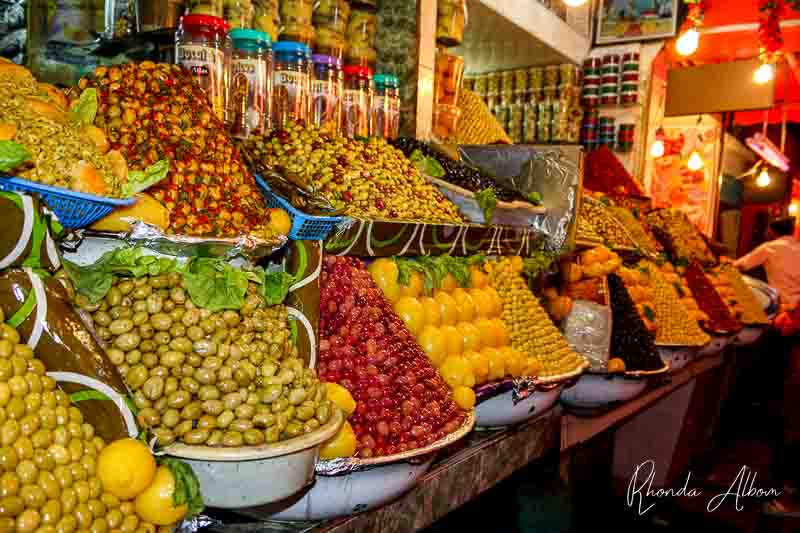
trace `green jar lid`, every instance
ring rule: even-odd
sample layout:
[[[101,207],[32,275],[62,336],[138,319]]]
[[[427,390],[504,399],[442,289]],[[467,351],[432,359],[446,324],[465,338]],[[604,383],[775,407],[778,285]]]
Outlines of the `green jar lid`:
[[[271,45],[271,40],[268,34],[262,31],[251,29],[233,29],[229,34],[233,42],[234,48],[250,50],[260,47],[265,47],[269,48]]]
[[[390,74],[384,74],[383,73],[374,75],[373,79],[376,87],[382,86],[392,88],[399,88],[399,81],[398,77]]]

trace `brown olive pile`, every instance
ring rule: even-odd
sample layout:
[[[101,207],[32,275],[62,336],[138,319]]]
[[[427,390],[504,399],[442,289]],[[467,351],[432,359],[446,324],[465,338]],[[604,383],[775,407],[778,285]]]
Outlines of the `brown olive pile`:
[[[291,339],[286,308],[282,305],[268,307],[252,283],[242,309],[214,312],[196,307],[182,286],[181,276],[177,272],[133,279],[117,278],[103,300],[93,305],[79,295],[75,303],[90,313],[98,335],[106,344],[108,357],[116,365],[132,392],[134,402],[139,409],[138,423],[152,432],[164,446],[179,440],[187,444],[232,447],[272,443],[312,431],[330,419],[332,408],[313,370],[305,368]]]
[[[636,245],[623,226],[607,212],[606,208],[597,202],[587,198],[583,198],[581,204],[579,217],[588,220],[597,232],[609,246],[616,248],[621,247],[634,248]]]
[[[134,501],[120,502],[116,497],[105,491],[96,473],[96,458],[106,444],[95,434],[93,425],[84,422],[80,410],[70,404],[69,398],[45,372],[45,367],[28,346],[20,343],[20,337],[15,329],[3,323],[4,318],[0,312],[0,459],[0,531],[26,533],[37,531],[65,532],[82,531],[97,533],[116,531],[123,533],[155,533],[155,525],[140,521],[134,510]],[[165,528],[158,533],[166,533],[170,528]]]

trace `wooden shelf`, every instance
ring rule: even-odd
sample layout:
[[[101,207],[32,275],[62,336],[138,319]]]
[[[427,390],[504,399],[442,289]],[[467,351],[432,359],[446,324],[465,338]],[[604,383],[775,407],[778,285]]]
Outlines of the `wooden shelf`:
[[[454,51],[465,58],[467,72],[474,73],[562,63],[580,64],[588,54],[591,42],[545,6],[535,0],[467,0],[468,26],[464,43]]]

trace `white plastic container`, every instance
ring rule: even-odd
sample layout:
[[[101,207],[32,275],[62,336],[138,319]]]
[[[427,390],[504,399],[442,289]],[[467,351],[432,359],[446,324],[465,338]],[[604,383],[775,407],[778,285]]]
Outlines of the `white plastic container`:
[[[512,399],[513,391],[510,390],[478,404],[475,409],[476,423],[476,429],[487,429],[513,425],[538,416],[551,409],[558,399],[564,385],[558,385],[548,390],[536,391],[515,405]]]
[[[563,390],[560,397],[561,401],[570,406],[586,408],[604,407],[612,403],[629,401],[643,392],[647,385],[647,378],[634,378],[623,376],[608,376],[592,374],[585,374],[572,386]]]

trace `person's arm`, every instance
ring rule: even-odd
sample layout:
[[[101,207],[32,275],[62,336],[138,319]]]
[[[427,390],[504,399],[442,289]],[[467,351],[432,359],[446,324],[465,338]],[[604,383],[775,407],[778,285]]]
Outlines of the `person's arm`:
[[[744,271],[751,270],[763,264],[769,258],[769,249],[768,247],[769,243],[762,244],[752,251],[734,262],[734,266],[738,269]]]

